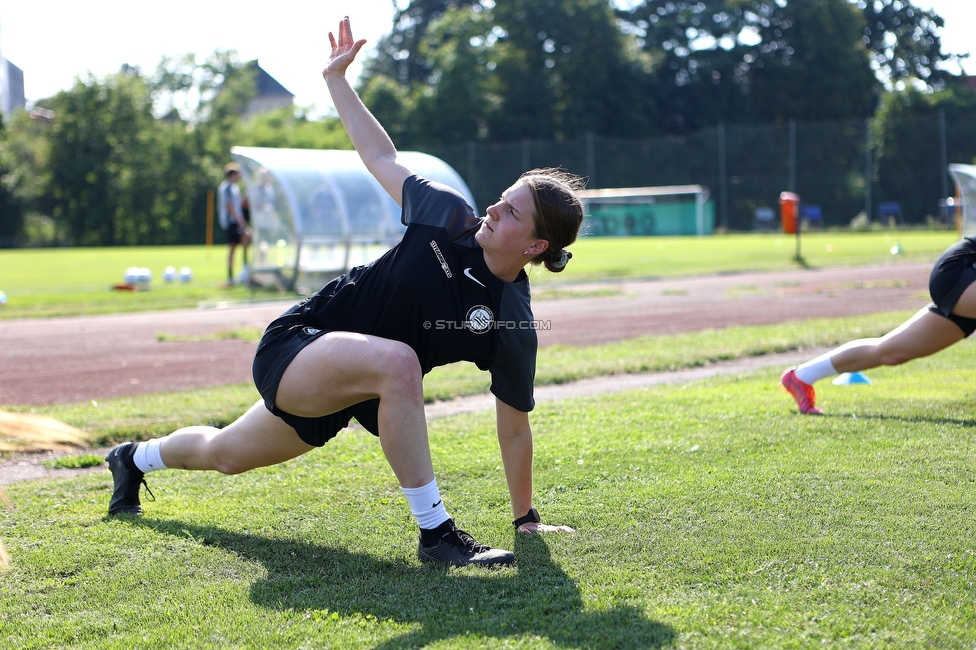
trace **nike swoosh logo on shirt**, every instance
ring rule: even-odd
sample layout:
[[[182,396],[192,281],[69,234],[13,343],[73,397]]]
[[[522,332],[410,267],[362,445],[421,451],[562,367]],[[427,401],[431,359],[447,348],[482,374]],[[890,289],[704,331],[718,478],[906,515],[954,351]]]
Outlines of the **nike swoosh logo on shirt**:
[[[471,267],[464,268],[464,275],[481,286],[486,287],[483,283],[473,276],[471,272]]]

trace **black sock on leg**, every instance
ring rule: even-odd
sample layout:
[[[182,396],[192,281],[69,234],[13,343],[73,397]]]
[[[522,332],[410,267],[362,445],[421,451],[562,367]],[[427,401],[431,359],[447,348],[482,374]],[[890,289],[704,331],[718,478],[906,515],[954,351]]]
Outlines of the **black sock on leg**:
[[[425,529],[421,528],[420,537],[421,544],[425,546],[431,546],[435,544],[446,534],[455,528],[453,519],[449,519],[432,529]]]

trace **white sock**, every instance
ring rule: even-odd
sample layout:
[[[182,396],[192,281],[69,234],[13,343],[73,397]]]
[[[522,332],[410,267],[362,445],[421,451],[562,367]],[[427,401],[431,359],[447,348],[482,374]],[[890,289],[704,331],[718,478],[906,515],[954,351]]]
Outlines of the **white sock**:
[[[144,473],[160,470],[168,469],[161,459],[160,450],[160,446],[162,439],[153,439],[149,441],[142,442],[137,445],[134,453],[133,460],[138,469]]]
[[[824,354],[812,360],[799,365],[795,372],[798,379],[807,384],[811,385],[820,380],[830,376],[838,374],[830,360],[833,351]]]
[[[433,529],[450,518],[440,496],[436,479],[426,485],[418,488],[401,488],[421,529]]]

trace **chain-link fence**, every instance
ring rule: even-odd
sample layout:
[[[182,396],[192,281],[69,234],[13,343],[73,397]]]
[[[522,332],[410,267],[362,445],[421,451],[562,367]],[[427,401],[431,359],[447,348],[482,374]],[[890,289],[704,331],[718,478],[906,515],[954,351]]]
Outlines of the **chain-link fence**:
[[[927,116],[888,122],[882,133],[868,121],[829,123],[788,123],[780,125],[720,125],[690,135],[634,140],[586,135],[573,141],[551,142],[533,140],[493,145],[470,144],[443,148],[431,148],[426,151],[448,162],[466,181],[482,213],[525,170],[537,167],[558,167],[589,177],[588,188],[647,187],[700,184],[708,187],[715,205],[717,227],[735,232],[755,229],[757,214],[772,208],[778,215],[780,192],[797,192],[808,214],[825,226],[846,226],[861,213],[876,221],[896,220],[899,224],[921,224],[931,219],[945,221],[944,201],[954,191],[947,164],[976,162],[976,112],[955,112],[950,115],[940,111]]]

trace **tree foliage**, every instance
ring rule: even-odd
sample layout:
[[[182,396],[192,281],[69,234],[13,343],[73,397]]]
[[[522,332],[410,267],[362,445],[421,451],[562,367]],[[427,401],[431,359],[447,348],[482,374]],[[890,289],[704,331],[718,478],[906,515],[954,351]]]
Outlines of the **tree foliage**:
[[[942,52],[938,29],[944,26],[944,20],[933,11],[927,11],[916,7],[906,0],[858,0],[857,6],[861,9],[865,19],[864,38],[883,79],[893,85],[912,79],[920,80],[932,90],[942,90],[952,77],[939,64],[958,58],[954,55]]]
[[[872,70],[870,56],[862,38],[864,20],[857,8],[843,0],[775,2],[768,0],[648,0],[618,13],[639,38],[643,49],[663,57],[652,73],[656,100],[664,115],[668,132],[683,132],[722,122],[772,122],[790,120],[836,120],[870,115],[879,86]]]
[[[103,78],[78,79],[72,88],[44,102],[54,116],[40,133],[49,153],[44,165],[48,172],[43,193],[51,199],[50,211],[64,240],[74,245],[125,245],[183,243],[203,240],[206,194],[218,181],[231,146],[238,143],[241,126],[241,110],[254,92],[251,73],[232,52],[216,52],[199,64],[194,55],[163,59],[153,75],[145,76],[137,69],[125,66],[117,73]]]
[[[400,3],[393,30],[365,63],[360,95],[402,149],[460,148],[468,161],[467,142],[485,143],[525,157],[527,140],[555,141],[554,148],[575,146],[588,133],[622,141],[670,138],[681,143],[731,125],[803,123],[797,132],[803,151],[825,169],[848,168],[865,153],[857,146],[842,146],[816,135],[816,123],[838,122],[859,130],[881,105],[874,143],[879,149],[876,186],[882,196],[894,195],[910,183],[911,157],[940,136],[895,126],[935,110],[956,118],[972,108],[970,96],[941,67],[953,57],[942,53],[938,33],[942,18],[902,0],[509,0],[414,0]],[[44,240],[81,245],[189,243],[203,241],[206,194],[216,186],[233,145],[348,149],[351,145],[337,117],[311,121],[301,110],[282,109],[243,121],[242,110],[254,92],[253,71],[232,52],[217,52],[202,60],[191,54],[164,59],[150,75],[126,66],[104,78],[78,79],[72,88],[39,103],[41,120],[20,114],[0,129],[0,241],[14,241],[49,224]],[[862,175],[836,181],[847,201],[865,181]],[[655,163],[669,179],[684,167],[664,155]],[[969,132],[948,134],[949,150],[958,142],[969,146]]]
[[[468,141],[506,141],[528,137],[562,139],[575,137],[587,131],[621,135],[653,131],[653,107],[646,99],[644,69],[647,60],[635,47],[632,38],[619,29],[614,12],[605,0],[512,0],[508,2],[415,2],[402,12],[392,34],[383,41],[375,58],[366,67],[366,78],[362,90],[364,99],[381,121],[409,144],[420,142],[436,145]]]
[[[24,205],[17,195],[16,188],[17,181],[14,175],[14,162],[8,152],[6,130],[0,115],[0,247],[12,244],[23,233],[24,219]]]
[[[614,10],[606,0],[543,0],[475,1],[415,0],[399,11],[394,27],[365,68],[364,97],[374,101],[382,122],[408,141],[442,145],[466,140],[497,142],[527,137],[565,139],[581,132],[637,137],[661,133],[684,133],[720,123],[739,123],[863,119],[874,112],[884,84],[911,79],[939,90],[949,76],[939,66],[951,57],[942,53],[937,31],[942,19],[901,0],[646,0]]]
[[[927,93],[911,88],[886,95],[874,121],[874,148],[878,153],[875,167],[876,183],[882,200],[898,200],[905,214],[933,214],[940,198],[945,198],[942,188],[953,189],[944,163],[973,163],[976,150],[976,92],[957,83],[951,83],[937,93]],[[945,147],[945,160],[941,159],[943,143]]]
[[[236,129],[235,145],[282,148],[341,149],[352,149],[352,144],[339,119],[312,120],[307,117],[304,112],[290,107],[283,107],[278,109],[254,116]]]

